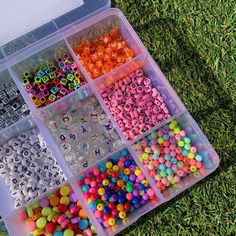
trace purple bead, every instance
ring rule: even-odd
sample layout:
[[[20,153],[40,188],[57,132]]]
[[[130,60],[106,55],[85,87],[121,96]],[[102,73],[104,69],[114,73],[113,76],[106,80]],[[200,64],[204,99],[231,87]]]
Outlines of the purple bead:
[[[141,180],[138,178],[136,178],[136,183],[141,183]]]
[[[147,193],[145,193],[142,195],[142,199],[146,201],[147,199],[148,201],[149,197]]]
[[[101,217],[97,219],[100,224],[102,224],[104,221],[102,217]]]
[[[43,208],[48,206],[49,204],[49,200],[46,198],[42,199],[40,202],[40,206]]]
[[[72,202],[76,202],[78,199],[75,193],[72,193],[72,195],[71,193],[69,197]]]
[[[132,172],[134,172],[136,168],[136,166],[134,165],[130,165],[129,168]]]
[[[108,188],[110,189],[114,189],[115,185],[114,183],[109,183]]]
[[[167,127],[163,127],[163,129],[162,130],[164,134],[168,134],[169,130]]]
[[[109,200],[112,202],[116,202],[117,198],[114,194],[113,196],[111,196]]]
[[[170,137],[169,141],[171,142],[169,143],[175,143],[176,141],[174,137]]]
[[[134,182],[136,178],[137,177],[133,174],[129,174],[131,175],[129,177],[130,181]]]
[[[147,202],[143,199],[141,199],[140,202],[141,205],[143,205]]]
[[[136,204],[133,206],[137,209],[140,208],[140,204]]]
[[[136,189],[134,191],[133,189],[133,194],[136,198],[137,197],[139,196],[139,191]]]
[[[152,138],[154,139],[151,139],[151,144],[154,145],[157,143],[157,139],[156,138]]]

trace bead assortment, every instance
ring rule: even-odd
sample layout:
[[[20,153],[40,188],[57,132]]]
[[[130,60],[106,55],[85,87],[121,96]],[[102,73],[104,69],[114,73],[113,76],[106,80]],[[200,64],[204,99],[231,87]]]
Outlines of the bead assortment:
[[[155,199],[155,194],[153,190],[150,186],[144,175],[126,149],[124,149],[116,154],[113,154],[108,160],[101,163],[95,167],[92,167],[87,171],[78,177],[78,185],[81,189],[88,203],[99,223],[106,228],[111,228],[122,221],[125,223],[129,214],[134,213],[135,212],[149,201]]]
[[[121,129],[128,140],[133,140],[139,135],[170,117],[169,109],[167,108],[163,98],[160,94],[158,90],[154,87],[150,78],[145,77],[144,72],[140,69],[130,74],[124,78],[108,88],[104,89],[100,89],[100,93],[103,98],[105,103]]]
[[[30,111],[29,111],[28,107],[25,103],[22,96],[13,81],[7,81],[5,82],[0,84],[0,129],[7,127],[15,122],[28,115]]]
[[[54,158],[51,152],[47,147],[46,144],[39,133],[37,128],[34,128],[22,133],[16,137],[12,138],[7,142],[0,146],[0,176],[4,178],[7,186],[9,186],[11,194],[15,201],[15,208],[19,207],[23,205],[34,198],[36,198],[55,186],[65,181],[64,175],[58,164]]]
[[[71,106],[69,108],[66,112],[59,113],[52,116],[53,119],[48,122],[48,126],[59,146],[66,160],[74,173],[90,165],[105,156],[112,153],[120,147],[122,143],[111,122],[94,96],[90,96]]]
[[[172,121],[158,130],[152,133],[144,138],[133,145],[141,161],[148,171],[150,176],[155,179],[157,188],[162,191],[166,190],[169,186],[173,186],[180,182],[182,178],[192,173],[196,175],[200,174],[204,174],[205,170],[203,164],[203,157],[199,154],[196,146],[194,146],[190,137],[188,137],[187,130],[181,128],[176,120],[172,120]]]
[[[64,185],[55,190],[55,191],[44,198],[30,205],[23,210],[19,212],[19,217],[25,222],[28,229],[34,236],[40,235],[63,236],[91,236],[96,235],[96,232],[83,208],[78,200],[77,196],[69,185]]]
[[[65,96],[76,89],[81,87],[85,82],[83,77],[77,66],[73,61],[68,54],[65,54],[61,57],[57,57],[55,61],[51,61],[40,66],[36,67],[33,73],[26,71],[23,75],[22,82],[24,86],[26,91],[29,93],[36,108],[40,108],[44,107],[61,98]]]
[[[6,227],[3,221],[2,222],[2,218],[0,214],[0,236],[8,236],[7,228]]]
[[[117,29],[113,28],[108,32],[102,34],[91,40],[87,40],[74,46],[73,49],[78,58],[87,72],[91,79],[95,79],[102,75],[123,64],[132,59],[135,55],[134,51],[130,48],[119,33]]]

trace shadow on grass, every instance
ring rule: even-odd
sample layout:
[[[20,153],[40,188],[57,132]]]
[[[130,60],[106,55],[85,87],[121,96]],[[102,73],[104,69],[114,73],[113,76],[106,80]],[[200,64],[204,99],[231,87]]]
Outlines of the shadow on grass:
[[[214,112],[219,116],[224,113],[227,113],[231,126],[236,128],[236,120],[234,117],[236,113],[236,108],[233,104],[233,100],[229,94],[224,88],[224,85],[216,78],[204,59],[199,54],[194,46],[190,43],[191,41],[178,26],[176,22],[170,18],[161,18],[157,19],[151,20],[140,26],[136,30],[145,45],[155,60],[158,61],[161,69],[169,78],[172,85],[176,90],[196,121],[202,124],[207,124],[207,128],[209,131],[209,138],[211,142],[215,139],[210,134],[216,127],[220,121],[220,117],[215,123],[217,124],[209,124],[209,119],[214,119]],[[232,149],[225,157],[221,159],[220,167],[213,173],[197,184],[207,181],[217,175],[222,171],[226,171],[233,160],[227,157],[235,155],[235,149]],[[158,207],[158,212],[162,211],[171,205],[175,201],[182,198],[185,193],[182,193],[172,200]],[[119,236],[124,235],[138,226],[141,221],[135,222],[135,224],[119,234]],[[235,140],[236,138],[233,131],[230,137]],[[184,93],[189,87],[193,90],[185,94]],[[222,147],[216,151],[223,153]],[[195,103],[197,105],[190,106]],[[196,185],[191,188],[191,189],[196,187]]]

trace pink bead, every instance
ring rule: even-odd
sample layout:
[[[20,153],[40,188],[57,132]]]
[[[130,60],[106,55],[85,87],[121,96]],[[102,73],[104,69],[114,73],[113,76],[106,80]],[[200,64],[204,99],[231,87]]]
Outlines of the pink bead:
[[[145,175],[142,173],[141,172],[138,176],[137,175],[138,179],[142,181],[143,180],[145,179]]]
[[[60,225],[67,217],[65,214],[64,214],[60,215],[60,216],[57,221]]]
[[[132,193],[128,193],[127,192],[126,197],[128,200],[132,200],[133,198],[133,194]]]
[[[173,180],[175,183],[179,183],[180,181],[180,177],[177,175],[175,175],[173,179]]]
[[[191,166],[195,166],[196,164],[196,160],[195,159],[191,159],[190,158],[189,163]]]
[[[186,175],[184,171],[182,170],[178,170],[177,174],[181,177],[184,177]]]
[[[108,228],[109,226],[109,225],[108,221],[104,221],[103,226],[104,224],[104,227]]]
[[[124,168],[125,164],[124,166],[124,162],[119,161],[118,164],[119,169],[120,168]]]
[[[167,154],[171,153],[170,152],[170,148],[166,147],[164,149],[164,153]]]
[[[171,161],[166,161],[165,163],[166,167],[171,168],[172,166],[172,165]]]
[[[156,173],[154,170],[149,170],[149,174],[153,179],[155,177]]]
[[[34,231],[36,228],[36,223],[34,221],[30,221],[27,225],[28,230],[30,231]]]
[[[100,218],[102,216],[102,212],[97,210],[94,212],[94,214],[96,218]]]
[[[95,181],[91,181],[90,183],[91,187],[95,187],[97,184],[97,182]]]
[[[177,165],[172,165],[172,170],[175,172],[173,173],[177,173],[179,169]]]
[[[160,163],[163,164],[165,163],[165,161],[164,157],[160,157],[159,160]]]
[[[180,147],[177,147],[175,150],[176,153],[179,154],[183,151],[182,150]]]
[[[198,162],[197,160],[196,165],[196,166],[198,169],[202,168],[203,165],[202,162]]]
[[[192,153],[196,153],[197,152],[197,148],[194,146],[193,145],[190,149],[190,150]]]
[[[176,145],[175,144],[171,144],[169,148],[171,149],[169,150],[175,150],[176,149]]]
[[[184,166],[182,170],[186,173],[189,173],[190,171],[188,166]]]
[[[182,137],[180,136],[182,135],[177,135],[179,134],[175,135],[175,139],[178,141],[180,141]]]
[[[171,151],[170,154],[173,158],[174,157],[176,156],[176,152],[175,151]]]
[[[159,160],[154,160],[153,163],[155,167],[158,167],[160,164]]]
[[[169,181],[165,178],[162,178],[161,181],[164,185],[168,185]]]
[[[181,130],[180,133],[181,136],[184,137],[186,136],[186,134],[185,130]]]

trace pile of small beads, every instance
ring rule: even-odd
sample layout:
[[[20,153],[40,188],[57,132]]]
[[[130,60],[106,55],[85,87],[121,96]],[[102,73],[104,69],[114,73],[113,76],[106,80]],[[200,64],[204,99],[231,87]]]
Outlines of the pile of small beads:
[[[87,40],[84,42],[75,46],[73,49],[78,58],[86,70],[91,79],[95,79],[101,75],[106,73],[119,66],[125,63],[131,59],[135,56],[134,51],[130,48],[128,46],[119,33],[117,29],[113,29],[108,32],[101,35],[91,40]]]
[[[2,222],[2,218],[0,214],[0,236],[8,236],[8,233],[5,225],[3,221]]]
[[[0,129],[3,128],[7,127],[15,122],[28,115],[30,111],[29,111],[28,107],[25,103],[22,96],[21,96],[19,91],[13,81],[7,81],[7,82],[0,84]]]
[[[151,177],[155,179],[156,185],[159,189],[163,191],[169,186],[173,185],[176,183],[180,182],[182,178],[191,173],[194,173],[198,171],[204,172],[204,168],[202,163],[203,157],[199,154],[197,149],[191,142],[191,140],[188,136],[186,130],[182,129],[175,119],[168,124],[164,126],[160,129],[152,133],[140,141],[133,145],[141,161],[147,169]]]
[[[121,129],[124,133],[128,140],[132,140],[147,130],[170,117],[170,115],[163,98],[157,89],[153,87],[151,79],[147,78],[144,74],[142,70],[140,69],[121,80],[117,82],[112,86],[106,89],[100,91],[101,95],[118,124]]]
[[[55,185],[58,185],[65,180],[64,175],[58,164],[55,160],[42,138],[38,133],[38,129],[34,128],[26,132],[22,133],[16,137],[11,139],[6,143],[0,147],[0,176],[4,178],[6,184],[9,188],[12,196],[15,200],[15,207],[19,207],[34,198],[46,192]]]
[[[77,103],[70,106],[67,111],[52,116],[52,120],[48,121],[48,126],[56,140],[66,160],[74,173],[82,169],[87,167],[100,159],[105,155],[106,156],[112,153],[120,147],[122,143],[111,122],[94,96],[89,97],[84,99]]]
[[[115,154],[106,161],[84,173],[78,177],[78,186],[80,186],[91,208],[99,222],[106,228],[114,226],[121,220],[125,220],[129,213],[134,212],[148,201],[155,198],[155,192],[151,189],[147,180],[126,149],[125,149],[116,154]]]
[[[64,185],[59,188],[53,193],[29,206],[24,210],[19,212],[19,218],[25,222],[29,231],[31,231],[34,236],[40,235],[67,236],[89,236],[96,235],[95,229],[91,224],[76,195],[73,191],[69,185]]]
[[[53,60],[36,69],[34,73],[25,72],[22,79],[23,84],[26,90],[30,95],[35,106],[39,108],[46,106],[51,103],[63,97],[78,88],[85,83],[83,77],[76,64],[71,59],[67,53],[62,57],[58,57],[56,60],[56,64]]]

